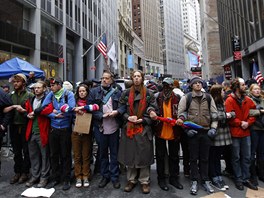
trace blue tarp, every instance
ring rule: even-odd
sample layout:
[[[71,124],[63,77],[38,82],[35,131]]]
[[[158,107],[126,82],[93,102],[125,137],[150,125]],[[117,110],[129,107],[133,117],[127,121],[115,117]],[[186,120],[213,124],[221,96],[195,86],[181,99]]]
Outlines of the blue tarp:
[[[27,76],[30,74],[28,73],[32,71],[35,73],[35,77],[38,78],[44,77],[44,71],[25,61],[16,57],[16,58],[11,59],[6,61],[0,65],[0,78],[9,78],[15,74],[20,73],[22,73],[26,75]]]

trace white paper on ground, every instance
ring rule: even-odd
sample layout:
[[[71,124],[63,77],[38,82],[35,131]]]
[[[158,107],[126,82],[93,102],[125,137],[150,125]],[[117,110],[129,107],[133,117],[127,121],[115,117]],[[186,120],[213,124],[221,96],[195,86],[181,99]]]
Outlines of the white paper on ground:
[[[55,189],[53,188],[49,189],[41,188],[36,188],[32,187],[27,189],[21,194],[21,196],[30,197],[51,197],[51,196],[55,191]]]

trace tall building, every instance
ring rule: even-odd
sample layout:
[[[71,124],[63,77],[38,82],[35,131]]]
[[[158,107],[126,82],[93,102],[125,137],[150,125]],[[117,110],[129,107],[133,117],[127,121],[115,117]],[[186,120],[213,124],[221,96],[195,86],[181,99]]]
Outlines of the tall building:
[[[146,64],[145,68],[143,68],[144,72],[148,74],[159,74],[157,73],[163,74],[163,64],[161,34],[160,9],[160,4],[159,0],[132,0],[132,11],[133,27],[134,31],[138,36],[138,37],[142,39],[144,43],[144,52]]]
[[[161,15],[162,39],[163,62],[164,64],[164,73],[178,79],[183,79],[184,77],[183,75],[185,71],[184,50],[183,34],[182,23],[181,6],[181,2],[173,0],[160,0]]]
[[[182,0],[182,17],[183,21],[184,39],[184,46],[185,62],[186,70],[184,74],[185,79],[186,78],[190,78],[191,75],[200,75],[201,77],[201,61],[197,65],[193,65],[191,60],[190,62],[191,57],[196,57],[200,56],[201,58],[201,44],[200,13],[200,6],[198,2],[198,0]]]
[[[117,2],[114,0],[105,1],[97,0],[43,0],[39,1],[35,0],[2,0],[0,8],[0,62],[16,56],[20,57],[39,67],[45,71],[47,77],[58,77],[76,82],[87,78],[89,79],[100,76],[105,67],[104,59],[96,48],[97,44],[100,40],[101,33],[106,33],[108,42],[117,41],[118,26],[117,23]]]
[[[224,71],[222,66],[221,65],[221,58],[220,43],[218,23],[218,18],[217,11],[216,0],[200,0],[201,26],[201,33],[202,53],[203,57],[202,72],[202,77],[207,80],[212,79],[218,78],[218,77],[222,76]]]
[[[219,22],[219,26],[221,49],[221,63],[224,67],[231,68],[232,77],[242,77],[246,80],[252,77],[253,73],[253,63],[257,64],[261,72],[264,72],[264,48],[263,50],[264,42],[264,5],[263,1],[249,1],[245,0],[237,1],[234,4],[232,1],[224,0],[217,0],[218,18]],[[232,40],[235,36],[239,39],[238,41],[239,43],[238,50],[241,54],[241,60],[234,60],[233,51],[234,51],[233,46]]]
[[[120,77],[126,77],[130,76],[130,70],[128,67],[128,59],[130,59],[134,56],[132,56],[133,50],[133,38],[132,17],[132,4],[131,0],[120,0],[118,1],[119,7],[118,11],[119,13],[119,18],[118,16],[119,26],[119,45],[118,43],[119,49],[118,68],[118,72]]]

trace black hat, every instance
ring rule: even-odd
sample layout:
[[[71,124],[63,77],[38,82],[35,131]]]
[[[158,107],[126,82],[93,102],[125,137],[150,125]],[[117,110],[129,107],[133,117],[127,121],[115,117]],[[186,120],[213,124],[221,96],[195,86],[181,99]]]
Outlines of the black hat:
[[[199,82],[203,83],[203,82],[202,78],[198,77],[199,76],[195,76],[190,79],[190,83],[189,84],[191,88],[193,84]]]
[[[60,84],[62,86],[63,85],[63,81],[59,78],[50,78],[50,84]]]

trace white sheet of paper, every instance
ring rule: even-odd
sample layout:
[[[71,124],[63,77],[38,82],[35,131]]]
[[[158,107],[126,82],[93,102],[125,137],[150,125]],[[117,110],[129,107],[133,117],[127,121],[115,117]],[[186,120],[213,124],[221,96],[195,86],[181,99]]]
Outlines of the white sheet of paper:
[[[32,187],[27,189],[21,194],[21,196],[30,197],[51,197],[52,195],[55,191],[55,189],[53,188],[49,189],[41,188],[36,188]]]

